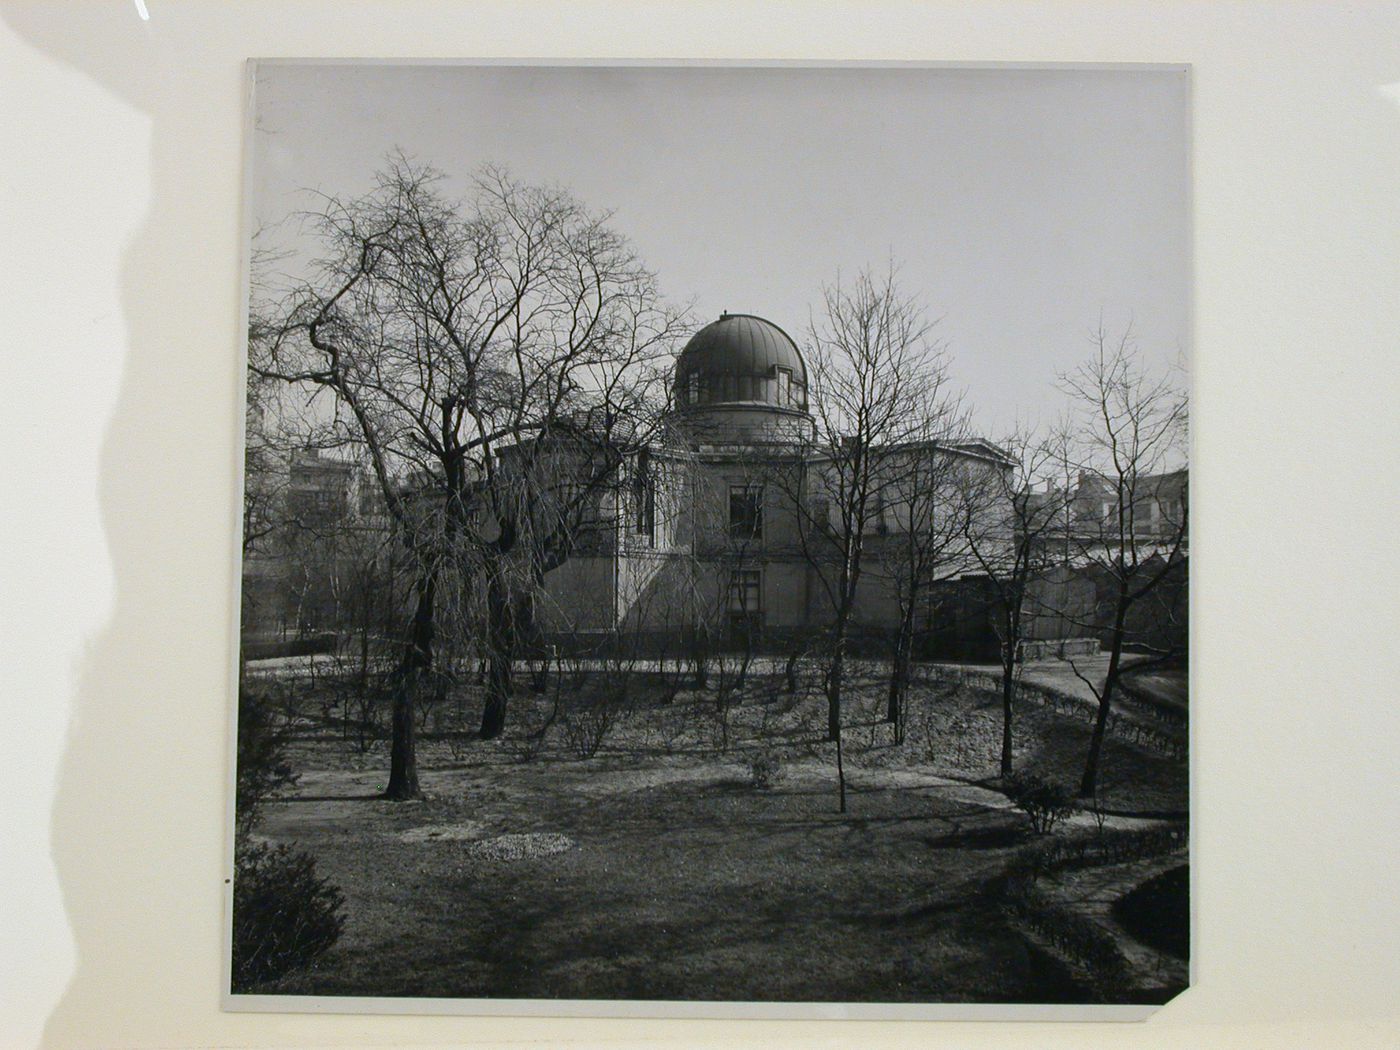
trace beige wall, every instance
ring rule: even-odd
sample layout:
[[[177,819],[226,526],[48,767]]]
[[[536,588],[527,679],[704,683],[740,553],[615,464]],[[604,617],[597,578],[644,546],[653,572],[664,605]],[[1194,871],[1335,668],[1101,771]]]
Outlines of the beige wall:
[[[543,589],[537,600],[536,617],[541,629],[551,632],[592,631],[609,629],[614,625],[616,584],[615,562],[611,556],[572,558],[546,576]]]

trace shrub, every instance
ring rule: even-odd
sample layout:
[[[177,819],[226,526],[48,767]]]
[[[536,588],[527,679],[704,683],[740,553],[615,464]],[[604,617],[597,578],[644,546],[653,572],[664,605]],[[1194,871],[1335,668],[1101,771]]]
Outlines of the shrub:
[[[514,729],[506,734],[505,743],[516,759],[521,762],[532,762],[544,749],[548,732],[558,717],[559,711],[559,699],[557,694],[553,703],[546,706],[532,698],[522,698],[514,717]]]
[[[627,696],[624,690],[616,688],[613,682],[605,678],[592,689],[575,696],[559,718],[568,745],[581,760],[593,757],[601,747],[627,702]]]
[[[750,782],[753,787],[761,789],[767,789],[781,775],[781,762],[775,754],[766,751],[760,753],[753,758],[750,765]]]
[[[240,836],[246,835],[256,823],[263,802],[281,788],[294,785],[298,777],[284,756],[289,734],[286,729],[278,726],[274,703],[267,697],[240,686],[237,734],[237,759],[235,813],[236,832]]]
[[[1005,789],[1011,801],[1027,815],[1034,830],[1039,834],[1048,834],[1061,819],[1073,812],[1075,799],[1069,789],[1058,783],[1046,780],[1034,774],[1016,774],[1006,780]]]
[[[245,843],[236,853],[233,908],[232,991],[241,993],[310,965],[336,942],[342,932],[344,897],[340,890],[316,874],[314,857],[304,852],[294,852],[286,846]]]
[[[265,640],[247,640],[242,644],[243,657],[248,660],[259,660],[321,654],[334,652],[337,644],[337,636],[332,632],[323,632],[313,636],[288,640],[271,639]]]

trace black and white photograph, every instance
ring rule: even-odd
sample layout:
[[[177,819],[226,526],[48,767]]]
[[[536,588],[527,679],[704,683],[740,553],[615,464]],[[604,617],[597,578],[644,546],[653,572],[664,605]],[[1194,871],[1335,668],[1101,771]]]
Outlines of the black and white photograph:
[[[269,60],[251,64],[245,195],[247,317],[236,725],[230,736],[228,1003],[275,1011],[311,1000],[535,1004],[567,1015],[570,1003],[635,1004],[1154,1006],[1190,985],[1189,617],[1192,282],[1190,71],[1187,66],[964,66],[909,63],[419,63]]]

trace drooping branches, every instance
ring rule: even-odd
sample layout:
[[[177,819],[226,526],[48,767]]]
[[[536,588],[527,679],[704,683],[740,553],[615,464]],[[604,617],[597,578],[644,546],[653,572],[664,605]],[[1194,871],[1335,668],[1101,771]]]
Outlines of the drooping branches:
[[[513,609],[547,570],[570,556],[587,506],[613,481],[627,449],[646,439],[661,368],[681,320],[662,302],[655,280],[622,237],[562,189],[528,185],[495,168],[479,172],[463,202],[446,198],[442,174],[399,157],[391,159],[368,194],[354,199],[327,198],[307,223],[322,252],[307,277],[263,292],[249,365],[254,375],[296,389],[298,421],[307,431],[354,448],[367,465],[388,522],[414,564],[414,609],[406,627],[389,795],[408,798],[417,792],[411,745],[401,748],[399,726],[410,727],[415,681],[432,663],[435,615],[443,586],[486,579],[491,619],[485,641],[494,666],[482,735],[497,735],[504,722],[515,639]],[[558,471],[565,462],[573,474],[562,501]]]

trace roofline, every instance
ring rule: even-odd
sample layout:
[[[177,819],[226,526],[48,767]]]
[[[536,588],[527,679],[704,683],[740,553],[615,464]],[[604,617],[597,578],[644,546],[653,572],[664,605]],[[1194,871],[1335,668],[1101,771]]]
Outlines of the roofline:
[[[1005,466],[1014,466],[1015,462],[1009,454],[985,438],[971,438],[958,441],[944,441],[937,439],[924,439],[894,443],[890,445],[876,447],[873,451],[895,451],[920,448],[936,449],[969,457],[998,463]]]

